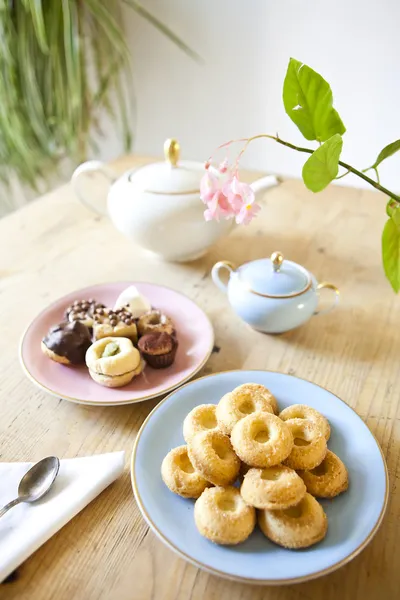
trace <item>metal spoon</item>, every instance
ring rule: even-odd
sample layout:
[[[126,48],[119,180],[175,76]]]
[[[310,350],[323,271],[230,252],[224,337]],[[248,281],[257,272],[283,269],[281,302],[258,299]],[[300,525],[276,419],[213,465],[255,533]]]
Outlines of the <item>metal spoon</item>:
[[[0,510],[0,517],[4,515],[8,510],[22,502],[26,502],[31,503],[36,501],[46,494],[51,487],[59,471],[60,463],[58,457],[48,457],[41,460],[32,466],[22,478],[19,484],[18,491],[18,497],[7,504]]]

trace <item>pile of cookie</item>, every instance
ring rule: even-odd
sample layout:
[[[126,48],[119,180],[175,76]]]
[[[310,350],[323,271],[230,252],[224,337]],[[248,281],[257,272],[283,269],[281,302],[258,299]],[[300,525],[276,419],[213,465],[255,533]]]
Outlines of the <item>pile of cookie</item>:
[[[316,498],[332,498],[348,489],[348,472],[340,458],[326,447],[331,433],[328,420],[314,408],[301,404],[291,405],[280,412],[275,398],[267,388],[259,384],[249,383],[240,386],[223,396],[217,405],[207,404],[197,406],[186,417],[183,424],[183,434],[186,444],[171,450],[162,462],[161,473],[163,480],[171,491],[185,498],[195,498],[194,517],[199,533],[216,544],[233,545],[245,541],[253,531],[257,522],[263,534],[276,544],[290,549],[306,548],[322,540],[326,535],[328,524],[326,514]]]
[[[125,386],[143,371],[143,361],[155,369],[166,368],[173,364],[178,346],[177,336],[174,324],[168,316],[153,308],[149,300],[139,293],[135,286],[130,286],[119,295],[113,309],[91,298],[86,300],[76,299],[65,311],[63,321],[51,327],[46,336],[42,339],[41,348],[44,354],[54,361],[66,365],[86,365],[93,380],[104,386],[115,388]]]

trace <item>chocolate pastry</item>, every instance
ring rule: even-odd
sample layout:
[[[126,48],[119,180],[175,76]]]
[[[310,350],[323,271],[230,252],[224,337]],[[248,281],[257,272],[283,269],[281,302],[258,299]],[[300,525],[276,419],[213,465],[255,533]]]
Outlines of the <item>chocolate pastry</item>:
[[[93,334],[94,340],[112,336],[130,338],[133,342],[137,342],[137,330],[134,318],[130,312],[124,308],[114,310],[107,308],[99,308],[101,309],[96,309],[93,318]]]
[[[143,315],[139,318],[138,325],[138,331],[139,335],[144,335],[149,333],[158,332],[164,332],[173,335],[175,331],[174,325],[172,321],[169,317],[158,310],[153,309],[149,312]]]
[[[174,361],[178,344],[176,337],[165,332],[153,332],[144,335],[139,339],[138,346],[141,353],[148,365],[156,369],[169,367]]]
[[[52,327],[42,341],[41,346],[42,351],[51,359],[64,365],[75,364],[80,364],[85,362],[85,354],[91,343],[91,337],[88,327],[79,321],[74,321],[70,322],[66,321]]]
[[[94,315],[100,311],[105,309],[105,304],[99,303],[95,300],[90,298],[89,300],[76,300],[69,306],[67,308],[65,312],[65,319],[71,322],[74,321],[79,321],[85,325],[90,328],[93,326],[93,319]]]

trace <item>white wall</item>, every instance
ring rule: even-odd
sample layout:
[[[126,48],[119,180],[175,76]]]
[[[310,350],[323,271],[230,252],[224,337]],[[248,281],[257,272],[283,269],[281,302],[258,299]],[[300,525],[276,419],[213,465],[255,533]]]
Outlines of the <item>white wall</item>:
[[[165,137],[175,136],[181,141],[184,157],[204,160],[217,145],[234,137],[248,136],[261,132],[278,132],[283,139],[305,143],[284,111],[281,98],[283,80],[289,56],[293,56],[315,68],[329,81],[333,89],[336,106],[348,130],[345,136],[343,159],[360,167],[368,166],[382,147],[400,136],[400,118],[399,114],[400,82],[399,72],[400,38],[397,31],[400,20],[400,3],[396,0],[337,0],[333,2],[313,0],[143,0],[145,6],[166,23],[204,58],[204,65],[196,64],[128,8],[124,7],[124,21],[133,59],[137,109],[135,151],[160,155]],[[299,177],[304,157],[271,142],[256,142],[243,161],[245,166]],[[382,180],[389,187],[400,189],[400,178],[397,174],[400,164],[400,154],[382,166]],[[119,150],[111,135],[103,144],[102,153],[105,158],[112,158]],[[359,184],[359,180],[344,178],[343,183]]]

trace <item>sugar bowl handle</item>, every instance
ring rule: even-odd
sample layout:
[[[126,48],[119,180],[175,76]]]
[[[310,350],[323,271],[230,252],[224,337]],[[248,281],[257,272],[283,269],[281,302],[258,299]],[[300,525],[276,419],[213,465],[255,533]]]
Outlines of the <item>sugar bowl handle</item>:
[[[340,292],[338,288],[334,284],[327,282],[322,282],[317,285],[317,292],[323,289],[328,289],[334,292],[334,296],[332,304],[328,308],[320,310],[315,310],[314,315],[326,314],[332,310],[338,305],[340,297]]]
[[[230,274],[235,271],[235,267],[232,262],[226,261],[218,261],[213,267],[211,273],[212,279],[215,284],[219,289],[225,293],[227,292],[227,284],[222,281],[220,277],[220,270],[223,268],[228,270]]]

